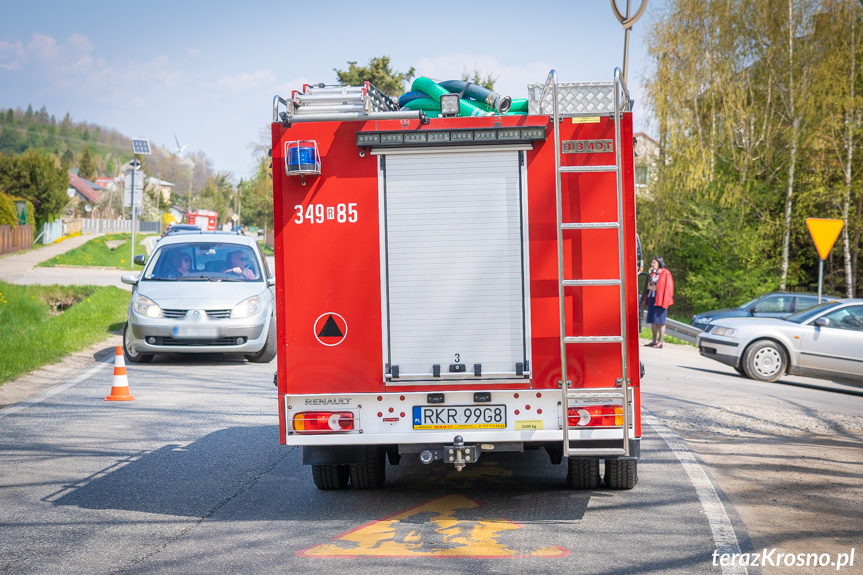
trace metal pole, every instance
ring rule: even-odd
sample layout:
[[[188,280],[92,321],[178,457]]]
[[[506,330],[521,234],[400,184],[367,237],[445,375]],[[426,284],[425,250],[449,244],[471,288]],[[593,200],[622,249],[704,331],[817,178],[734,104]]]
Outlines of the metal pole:
[[[823,276],[823,272],[824,260],[819,258],[819,266],[818,289],[818,303],[820,304],[822,301],[822,294]]]
[[[634,24],[642,15],[646,8],[648,0],[641,0],[641,4],[634,15],[631,15],[631,0],[627,0],[626,7],[626,15],[621,14],[617,6],[617,0],[611,0],[611,6],[616,17],[623,26],[625,31],[624,54],[623,68],[621,76],[625,85],[627,81],[628,65],[628,55],[629,33],[631,28]]]
[[[623,63],[622,78],[625,85],[627,83],[628,63],[628,54],[629,38],[631,27],[625,27],[625,33],[624,48]],[[628,21],[630,17],[630,0],[627,0],[626,5],[626,20]]]
[[[131,182],[131,200],[132,232],[132,239],[130,263],[130,269],[134,269],[135,241],[136,237],[135,230],[136,219],[135,196],[135,181],[137,162],[137,155],[133,154],[134,158],[132,163],[133,171]]]

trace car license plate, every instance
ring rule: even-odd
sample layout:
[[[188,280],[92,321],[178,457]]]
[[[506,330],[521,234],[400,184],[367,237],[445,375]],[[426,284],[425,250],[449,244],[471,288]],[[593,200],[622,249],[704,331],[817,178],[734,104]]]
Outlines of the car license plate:
[[[506,405],[465,405],[461,406],[413,406],[413,429],[418,430],[455,429],[501,429],[506,428]]]
[[[217,327],[186,327],[174,326],[172,332],[174,338],[183,339],[199,338],[200,339],[215,339],[219,336]]]

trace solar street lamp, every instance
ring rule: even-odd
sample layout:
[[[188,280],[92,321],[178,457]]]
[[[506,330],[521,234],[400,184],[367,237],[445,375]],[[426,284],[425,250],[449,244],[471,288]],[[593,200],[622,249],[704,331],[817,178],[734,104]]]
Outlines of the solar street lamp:
[[[134,268],[134,263],[136,235],[136,226],[137,220],[136,215],[135,192],[135,178],[137,169],[142,165],[137,158],[137,154],[147,155],[151,154],[150,145],[148,139],[140,138],[132,138],[132,145],[134,157],[131,165],[133,169],[131,181],[131,201],[132,227],[132,241],[130,261],[130,269]]]

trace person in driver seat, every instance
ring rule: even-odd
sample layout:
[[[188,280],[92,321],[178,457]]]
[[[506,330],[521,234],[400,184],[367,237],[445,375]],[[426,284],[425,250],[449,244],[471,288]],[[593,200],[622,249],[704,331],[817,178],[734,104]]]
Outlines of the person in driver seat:
[[[232,273],[243,277],[246,279],[255,279],[256,275],[252,269],[248,254],[242,250],[236,250],[229,253],[227,261],[228,268],[224,270],[224,273]]]

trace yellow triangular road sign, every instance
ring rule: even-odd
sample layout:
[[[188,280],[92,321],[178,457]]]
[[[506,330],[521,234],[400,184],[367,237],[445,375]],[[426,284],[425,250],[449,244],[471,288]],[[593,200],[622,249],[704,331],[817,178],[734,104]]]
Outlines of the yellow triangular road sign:
[[[826,260],[844,224],[843,220],[814,218],[807,218],[806,221],[807,226],[814,241],[819,255],[822,260]]]

